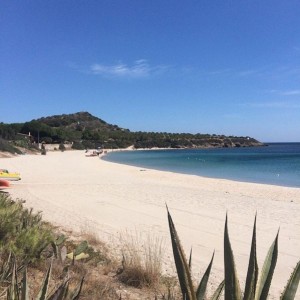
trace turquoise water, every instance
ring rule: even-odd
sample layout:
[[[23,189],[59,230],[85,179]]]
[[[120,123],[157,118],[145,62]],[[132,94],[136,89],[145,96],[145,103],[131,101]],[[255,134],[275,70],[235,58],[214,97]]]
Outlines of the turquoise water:
[[[198,175],[207,177],[228,179],[247,182],[251,182],[293,187],[300,187],[300,143],[273,143],[266,147],[236,148],[204,149],[154,150],[114,152],[110,153],[103,158],[106,160],[119,163],[160,170],[163,170],[181,173]]]

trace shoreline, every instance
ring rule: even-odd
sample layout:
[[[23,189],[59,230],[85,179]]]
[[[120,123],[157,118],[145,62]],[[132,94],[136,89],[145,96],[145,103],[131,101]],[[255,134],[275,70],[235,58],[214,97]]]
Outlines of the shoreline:
[[[164,148],[144,148],[134,149],[130,148],[122,149],[103,149],[107,152],[100,155],[99,154],[99,158],[104,160],[105,161],[113,163],[121,164],[138,168],[144,168],[156,171],[176,173],[177,174],[198,176],[202,178],[214,179],[234,181],[235,182],[246,183],[259,184],[275,186],[292,188],[296,188],[300,189],[300,186],[295,185],[291,184],[278,184],[266,181],[264,182],[255,181],[251,180],[231,178],[206,176],[206,175],[201,174],[197,174],[181,172],[177,170],[166,170],[153,167],[149,166],[140,166],[124,162],[120,162],[107,159],[106,161],[105,156],[108,154],[115,152],[124,152],[147,151],[154,151],[183,150],[188,150],[190,149],[182,148],[178,149]],[[215,148],[200,148],[203,149],[217,149]],[[288,144],[286,143],[272,143],[275,144]],[[300,143],[295,143],[298,144]],[[260,147],[262,146],[257,146]]]
[[[84,229],[89,229],[99,233],[99,237],[110,243],[117,243],[120,233],[125,230],[140,232],[145,234],[150,232],[163,238],[166,244],[165,267],[170,272],[175,270],[171,249],[165,205],[167,203],[186,254],[193,245],[193,274],[197,280],[204,271],[215,248],[215,259],[210,280],[215,288],[223,278],[223,235],[226,211],[229,218],[229,232],[242,290],[245,279],[249,256],[254,216],[257,211],[257,248],[259,269],[261,270],[264,258],[280,226],[279,243],[279,255],[270,291],[272,295],[271,299],[278,299],[285,286],[289,276],[299,259],[300,247],[300,188],[294,188],[210,178],[150,169],[137,167],[110,162],[96,157],[86,158],[83,151],[67,151],[65,152],[49,152],[45,155],[26,155],[6,159],[0,157],[0,167],[21,173],[22,178],[20,182],[13,183],[9,192],[14,199],[18,198],[26,200],[26,206],[42,212],[44,219],[62,227],[79,232]],[[300,293],[298,288],[297,298]]]

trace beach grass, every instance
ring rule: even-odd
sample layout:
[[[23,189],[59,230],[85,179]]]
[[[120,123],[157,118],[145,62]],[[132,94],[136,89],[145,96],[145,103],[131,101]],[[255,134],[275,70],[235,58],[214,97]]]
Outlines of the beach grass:
[[[122,282],[135,287],[142,287],[146,286],[151,287],[159,287],[162,271],[162,266],[164,249],[164,245],[163,241],[160,237],[152,235],[148,232],[144,237],[141,233],[136,231],[132,233],[126,231],[121,234],[120,238],[122,251],[122,270],[120,271],[119,278]]]

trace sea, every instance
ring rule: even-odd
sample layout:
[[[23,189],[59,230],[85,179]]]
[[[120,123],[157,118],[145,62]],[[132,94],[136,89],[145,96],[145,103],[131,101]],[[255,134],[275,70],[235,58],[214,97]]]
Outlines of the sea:
[[[108,161],[146,168],[186,174],[190,174],[213,178],[219,178],[245,182],[250,182],[300,188],[300,143],[270,143],[266,146],[258,147],[236,148],[187,149],[161,150],[144,150],[122,151],[114,151],[107,154],[103,159]]]

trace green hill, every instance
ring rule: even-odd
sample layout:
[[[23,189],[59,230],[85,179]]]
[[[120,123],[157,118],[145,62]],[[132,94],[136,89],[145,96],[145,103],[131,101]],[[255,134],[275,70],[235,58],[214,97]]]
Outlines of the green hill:
[[[36,120],[38,122],[54,128],[59,128],[59,127],[73,130],[82,131],[86,130],[103,131],[109,131],[124,130],[116,125],[112,125],[94,116],[87,112],[77,112],[79,113],[70,114],[56,115],[47,117],[43,117]]]
[[[10,124],[0,123],[0,138],[7,140],[16,145],[21,146],[27,142],[32,144],[37,143],[72,143],[74,149],[97,148],[97,147],[108,148],[125,148],[131,146],[138,148],[196,148],[219,147],[240,147],[261,146],[263,144],[251,137],[244,137],[228,136],[212,134],[202,134],[154,132],[133,132],[115,125],[110,124],[101,119],[94,116],[87,112],[80,112],[72,114],[67,114],[44,117],[24,123]]]

